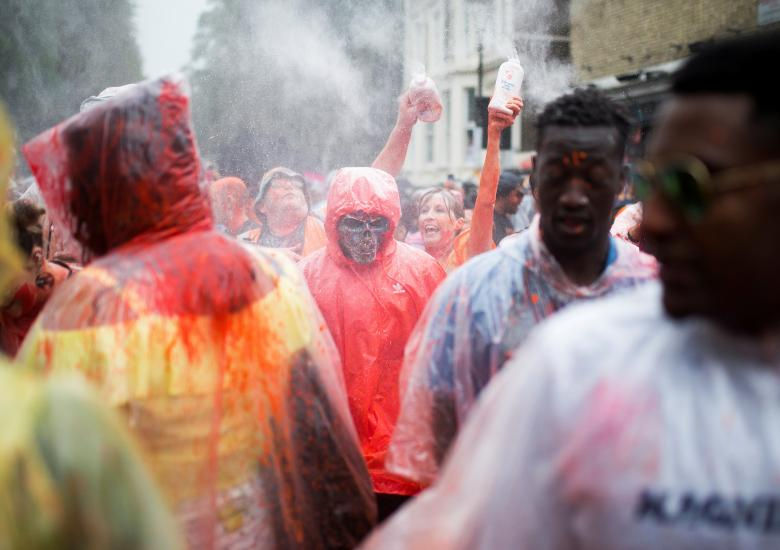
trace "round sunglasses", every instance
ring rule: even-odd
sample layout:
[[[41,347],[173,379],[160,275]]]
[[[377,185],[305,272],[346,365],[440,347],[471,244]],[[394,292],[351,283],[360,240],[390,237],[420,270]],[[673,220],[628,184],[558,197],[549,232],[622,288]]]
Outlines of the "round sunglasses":
[[[635,192],[638,199],[644,201],[656,190],[692,221],[698,221],[703,216],[714,197],[720,194],[737,191],[766,183],[769,178],[780,176],[780,161],[773,161],[729,169],[712,174],[703,162],[696,157],[680,155],[666,161],[661,164],[642,161],[637,164],[632,175]]]

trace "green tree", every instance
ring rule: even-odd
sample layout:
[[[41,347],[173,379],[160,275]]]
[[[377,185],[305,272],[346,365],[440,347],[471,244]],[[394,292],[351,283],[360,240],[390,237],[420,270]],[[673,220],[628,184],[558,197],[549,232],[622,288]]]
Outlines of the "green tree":
[[[249,183],[255,183],[263,171],[277,165],[285,165],[300,171],[311,170],[323,172],[346,165],[369,165],[386,139],[396,116],[396,99],[401,91],[402,54],[403,50],[401,0],[374,0],[370,2],[299,0],[212,0],[208,11],[201,16],[196,34],[191,67],[194,92],[193,109],[200,146],[205,156],[217,162],[222,173],[243,177]]]
[[[17,128],[20,143],[78,111],[81,101],[109,86],[120,85],[142,79],[141,56],[135,37],[133,18],[135,6],[131,0],[0,0],[0,88],[0,98],[5,102]]]

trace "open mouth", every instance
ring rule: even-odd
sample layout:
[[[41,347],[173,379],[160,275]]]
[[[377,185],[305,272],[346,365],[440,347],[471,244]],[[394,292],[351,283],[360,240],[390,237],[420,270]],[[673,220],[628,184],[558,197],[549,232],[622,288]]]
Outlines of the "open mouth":
[[[582,235],[586,232],[590,225],[590,221],[588,218],[581,216],[558,216],[556,219],[556,223],[562,232],[574,236]]]
[[[440,229],[438,225],[432,224],[427,224],[423,226],[423,234],[426,236],[436,236],[440,233]]]

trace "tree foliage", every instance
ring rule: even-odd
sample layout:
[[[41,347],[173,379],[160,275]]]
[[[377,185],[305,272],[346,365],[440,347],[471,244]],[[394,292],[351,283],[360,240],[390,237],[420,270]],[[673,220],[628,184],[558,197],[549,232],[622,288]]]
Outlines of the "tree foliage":
[[[22,142],[78,111],[81,101],[109,86],[121,85],[141,79],[141,56],[136,40],[133,22],[134,6],[132,0],[0,0],[0,99],[5,102],[17,128],[18,140]]]
[[[194,114],[201,148],[206,157],[217,162],[223,174],[239,175],[253,184],[265,170],[276,165],[285,165],[300,171],[311,170],[323,172],[346,165],[365,165],[371,162],[388,135],[397,112],[396,99],[400,92],[403,44],[400,0],[373,0],[369,2],[301,0],[211,0],[208,10],[201,16],[196,35],[191,69],[194,92]]]

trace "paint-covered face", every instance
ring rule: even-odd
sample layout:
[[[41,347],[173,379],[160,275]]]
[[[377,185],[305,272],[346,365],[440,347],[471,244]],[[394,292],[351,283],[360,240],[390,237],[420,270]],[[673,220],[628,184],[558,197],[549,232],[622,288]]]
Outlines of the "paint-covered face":
[[[545,243],[556,256],[571,254],[581,255],[589,250],[600,251],[609,234],[612,207],[623,182],[622,158],[618,131],[612,127],[574,127],[552,126],[545,129],[535,165],[536,197],[540,215],[540,225]]]
[[[297,221],[302,221],[308,214],[308,207],[304,190],[305,184],[302,179],[294,178],[277,177],[272,180],[258,209],[261,214],[268,215],[274,213],[283,214]]]
[[[375,261],[380,246],[389,230],[390,224],[388,219],[383,216],[371,216],[363,212],[356,212],[346,215],[340,219],[337,228],[339,236],[339,244],[345,256],[359,264],[369,264]]]

